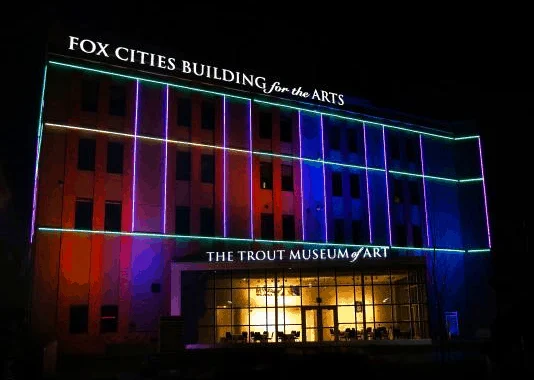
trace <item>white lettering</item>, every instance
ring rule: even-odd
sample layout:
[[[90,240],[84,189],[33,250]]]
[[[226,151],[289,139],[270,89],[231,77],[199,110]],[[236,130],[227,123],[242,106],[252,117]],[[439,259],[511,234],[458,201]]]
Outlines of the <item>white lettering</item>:
[[[96,49],[96,45],[93,41],[85,39],[81,41],[80,46],[81,50],[85,53],[90,54],[94,53]],[[90,50],[86,50],[85,45],[86,47],[87,43],[89,44],[90,48]]]
[[[167,62],[168,64],[167,69],[171,71],[174,71],[175,69],[175,58],[168,58]]]
[[[293,250],[291,250],[289,259],[292,260],[301,260],[300,252],[298,249],[295,253]]]
[[[74,44],[78,45],[78,41],[79,39],[78,37],[70,36],[69,37],[69,50],[74,50]]]
[[[127,54],[128,50],[128,49],[124,47],[118,47],[115,51],[115,56],[119,59],[123,61],[128,61],[128,57],[124,58],[121,57],[119,52],[122,50],[125,50]]]
[[[191,71],[190,62],[186,61],[187,60],[182,60],[182,72],[187,74],[191,73]]]

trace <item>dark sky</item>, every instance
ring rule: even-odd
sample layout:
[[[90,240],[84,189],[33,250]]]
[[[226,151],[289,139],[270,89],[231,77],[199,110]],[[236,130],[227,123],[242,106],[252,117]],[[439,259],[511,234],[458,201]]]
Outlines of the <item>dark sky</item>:
[[[266,76],[282,78],[297,83],[307,83],[368,99],[376,105],[447,121],[472,120],[483,138],[487,171],[489,203],[494,241],[502,273],[516,273],[521,267],[518,261],[525,235],[521,232],[522,220],[526,220],[528,139],[526,133],[532,126],[529,113],[532,96],[532,61],[527,58],[532,45],[527,40],[527,22],[520,16],[526,12],[504,9],[475,9],[471,15],[464,9],[439,9],[396,12],[392,18],[382,12],[368,13],[352,9],[314,7],[311,3],[295,10],[272,8],[262,3],[254,3],[254,7],[229,8],[225,2],[218,6],[200,4],[183,6],[177,1],[174,10],[154,8],[149,1],[143,7],[111,9],[108,3],[100,7],[95,3],[71,3],[53,8],[42,8],[32,12],[15,5],[4,32],[3,60],[8,66],[4,71],[4,133],[0,139],[1,164],[13,197],[11,207],[0,219],[1,239],[17,243],[28,235],[38,110],[47,29],[52,25],[97,36],[110,34],[124,41],[183,53],[191,58],[259,72]]]

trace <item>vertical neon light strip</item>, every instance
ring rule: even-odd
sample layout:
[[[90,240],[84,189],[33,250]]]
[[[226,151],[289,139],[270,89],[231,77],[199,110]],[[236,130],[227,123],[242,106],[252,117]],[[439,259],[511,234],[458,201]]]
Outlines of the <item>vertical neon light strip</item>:
[[[167,180],[168,158],[168,130],[169,108],[169,87],[167,84],[166,88],[165,111],[165,155],[164,160],[165,158],[164,167],[164,189],[163,212],[163,233],[166,234],[166,221],[167,217],[166,215],[167,209],[166,211],[167,205]]]
[[[299,153],[300,161],[300,180],[301,202],[301,213],[302,237],[303,242],[305,239],[305,228],[304,209],[303,186],[303,171],[302,148],[302,144],[301,121],[301,113],[299,109],[298,114],[298,120],[299,142]]]
[[[422,139],[422,135],[419,135],[420,150],[421,166],[422,175],[423,187],[424,199],[425,221],[426,229],[427,243],[427,247],[430,247],[430,240],[429,223],[427,207],[427,200],[426,183],[425,179],[424,160],[423,146]]]
[[[324,160],[325,162],[324,140],[324,133],[323,116],[321,113],[320,118],[321,134],[322,156],[323,166],[322,168],[323,174],[324,206],[325,229],[325,242],[328,242],[328,234],[327,213],[327,209],[326,188],[325,165]]]
[[[386,145],[385,128],[383,125],[383,142],[384,160],[385,176],[386,184],[387,206],[388,226],[389,240],[389,244],[392,245],[391,219],[390,210],[389,188],[388,179],[387,155]]]
[[[252,101],[253,100],[249,99],[249,144],[250,158],[249,162],[250,168],[250,233],[251,239],[254,239],[254,235],[253,212],[253,160],[252,139],[253,141],[252,134]]]
[[[47,73],[47,65],[45,65],[43,77],[43,81],[41,99],[40,106],[38,123],[36,155],[35,171],[34,176],[33,202],[32,207],[32,214],[30,236],[30,244],[32,244],[35,230],[37,195],[38,175],[38,171],[40,156],[42,138],[43,128],[42,118],[44,107],[44,98],[46,85]]]
[[[131,231],[134,232],[135,214],[136,187],[136,165],[137,143],[138,119],[139,97],[139,79],[136,82],[136,92],[135,107],[134,130],[134,142],[133,165],[132,200],[132,220]]]
[[[366,134],[366,127],[364,122],[363,125],[364,147],[365,172],[366,185],[368,213],[369,236],[369,240],[370,244],[373,242],[372,233],[371,212],[370,205],[370,194],[369,189],[368,170],[367,147]]]
[[[479,153],[481,169],[482,180],[482,184],[484,197],[484,202],[486,219],[486,223],[488,239],[488,247],[491,248],[491,238],[490,231],[489,218],[487,202],[487,198],[485,182],[485,178],[483,161],[482,154],[481,140],[478,136],[478,141]]]
[[[226,216],[227,218],[226,209],[227,205],[226,204],[226,188],[227,184],[226,179],[226,125],[226,96],[223,96],[223,236],[227,238],[227,229]]]

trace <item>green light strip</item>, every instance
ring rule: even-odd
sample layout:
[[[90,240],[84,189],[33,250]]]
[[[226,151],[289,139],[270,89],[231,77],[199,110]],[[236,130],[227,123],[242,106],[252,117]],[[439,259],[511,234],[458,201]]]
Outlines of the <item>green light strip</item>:
[[[453,139],[457,141],[472,139],[477,139],[479,138],[478,134],[477,136],[471,136],[457,137]]]
[[[488,248],[484,248],[486,249],[473,249],[466,251],[469,253],[478,253],[489,252],[492,250]]]
[[[461,183],[478,182],[482,182],[483,180],[483,178],[474,178],[470,179],[464,179],[458,181]]]
[[[436,181],[456,182],[454,183],[458,182],[458,180],[449,178],[441,177],[426,175],[410,173],[393,170],[389,170],[389,173],[400,175],[415,177],[420,178],[438,180]]]
[[[439,248],[431,248],[409,247],[391,246],[392,249],[406,250],[419,251],[425,251],[430,252],[436,250],[436,251],[449,252],[465,253],[467,251],[463,249]]]

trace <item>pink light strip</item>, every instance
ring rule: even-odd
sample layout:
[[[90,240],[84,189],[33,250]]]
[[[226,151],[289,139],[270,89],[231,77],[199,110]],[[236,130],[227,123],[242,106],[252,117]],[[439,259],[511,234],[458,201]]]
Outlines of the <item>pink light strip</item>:
[[[164,178],[164,189],[163,212],[163,233],[166,234],[166,226],[167,214],[166,216],[167,208],[167,193],[168,159],[168,132],[169,110],[169,87],[167,84],[166,89],[165,112],[165,145]]]
[[[373,243],[372,232],[371,212],[370,205],[370,195],[369,188],[368,171],[367,166],[368,168],[367,150],[366,131],[366,127],[364,122],[363,124],[364,148],[365,169],[366,188],[367,194],[368,217],[369,233],[369,242]]]
[[[322,164],[323,178],[324,209],[325,227],[325,242],[328,242],[328,232],[327,213],[327,209],[326,188],[325,163],[324,164],[325,159],[324,142],[324,130],[323,117],[321,113],[320,118],[321,134],[322,152],[322,156],[323,166]]]
[[[304,160],[300,159],[300,180],[301,202],[301,211],[302,237],[303,242],[305,239],[305,228],[304,209],[303,186],[303,161]],[[298,120],[299,142],[299,157],[302,158],[302,145],[301,122],[301,113],[299,109],[298,114]]]
[[[384,159],[385,175],[386,185],[387,205],[388,227],[389,240],[389,244],[392,245],[391,219],[390,210],[389,188],[388,177],[387,157],[386,142],[385,132],[385,128],[383,125],[383,143]]]
[[[226,189],[227,185],[226,176],[226,145],[226,96],[223,96],[223,155],[223,236],[227,238],[227,203],[226,205],[227,200]]]
[[[482,183],[484,198],[485,213],[486,219],[486,223],[488,239],[488,247],[491,248],[491,238],[489,220],[489,215],[488,211],[487,198],[485,182],[485,178],[483,161],[482,154],[481,140],[478,136],[478,141],[479,153],[481,169],[482,177]]]
[[[252,101],[253,100],[249,99],[249,144],[250,158],[249,162],[250,168],[250,235],[252,240],[254,237],[254,223],[253,216],[254,218],[253,210],[254,206],[253,201],[253,154],[252,143],[253,139],[252,134]]]
[[[136,91],[135,108],[134,131],[134,142],[133,165],[133,172],[132,195],[132,217],[131,232],[134,232],[135,216],[135,211],[136,189],[136,165],[137,143],[138,121],[139,98],[139,94],[140,90],[139,85],[139,79],[136,82]]]
[[[420,151],[421,165],[422,177],[423,185],[424,199],[425,221],[426,229],[427,243],[427,247],[430,247],[430,240],[429,223],[427,207],[427,200],[426,183],[425,179],[424,160],[423,146],[422,139],[422,135],[419,135]]]

